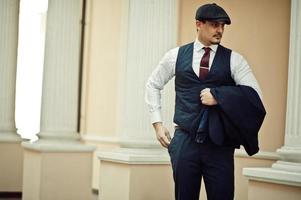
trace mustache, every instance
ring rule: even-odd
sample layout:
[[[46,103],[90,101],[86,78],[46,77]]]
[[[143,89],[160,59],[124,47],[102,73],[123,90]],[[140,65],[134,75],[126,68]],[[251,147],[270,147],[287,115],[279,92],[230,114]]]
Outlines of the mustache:
[[[222,34],[220,33],[218,33],[213,36],[215,37],[217,36],[222,37]]]

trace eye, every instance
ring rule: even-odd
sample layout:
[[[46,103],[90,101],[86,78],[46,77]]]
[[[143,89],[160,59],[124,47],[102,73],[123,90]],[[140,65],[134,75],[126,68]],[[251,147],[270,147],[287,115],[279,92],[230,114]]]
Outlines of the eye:
[[[215,28],[217,28],[219,25],[219,23],[217,22],[210,22],[210,25]]]

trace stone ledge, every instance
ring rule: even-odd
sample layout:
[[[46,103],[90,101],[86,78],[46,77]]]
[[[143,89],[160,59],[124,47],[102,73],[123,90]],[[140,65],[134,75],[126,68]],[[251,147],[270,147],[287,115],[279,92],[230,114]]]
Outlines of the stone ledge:
[[[106,161],[121,163],[126,164],[161,164],[165,165],[170,164],[170,158],[167,152],[167,150],[161,149],[138,149],[122,148],[118,148],[118,149],[106,152],[100,151],[97,152],[97,156],[99,160]]]
[[[12,143],[21,142],[22,140],[21,136],[19,135],[15,132],[0,132],[0,143]]]
[[[39,141],[33,143],[29,142],[22,142],[22,146],[26,149],[34,151],[47,152],[93,152],[96,148],[95,146],[87,145],[82,143],[78,141],[68,141],[50,140],[37,140]]]
[[[253,180],[267,182],[279,184],[281,184],[293,186],[297,186],[301,187],[301,173],[284,171],[285,170],[279,170],[271,168],[244,168],[243,171],[243,175],[247,177],[249,180]]]

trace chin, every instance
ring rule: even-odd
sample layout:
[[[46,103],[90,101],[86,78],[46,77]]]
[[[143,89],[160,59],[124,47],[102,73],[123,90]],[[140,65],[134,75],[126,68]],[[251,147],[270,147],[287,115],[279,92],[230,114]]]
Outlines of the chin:
[[[212,41],[211,44],[216,45],[216,44],[220,44],[221,41],[220,40],[218,41]]]

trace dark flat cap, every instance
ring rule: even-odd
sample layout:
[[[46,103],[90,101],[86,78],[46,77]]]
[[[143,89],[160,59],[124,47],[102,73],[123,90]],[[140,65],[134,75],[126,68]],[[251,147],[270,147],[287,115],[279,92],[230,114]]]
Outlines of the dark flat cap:
[[[195,19],[198,20],[218,21],[221,21],[225,23],[226,24],[231,24],[231,22],[230,18],[226,12],[223,8],[214,3],[210,4],[206,4],[201,6],[197,9]]]

